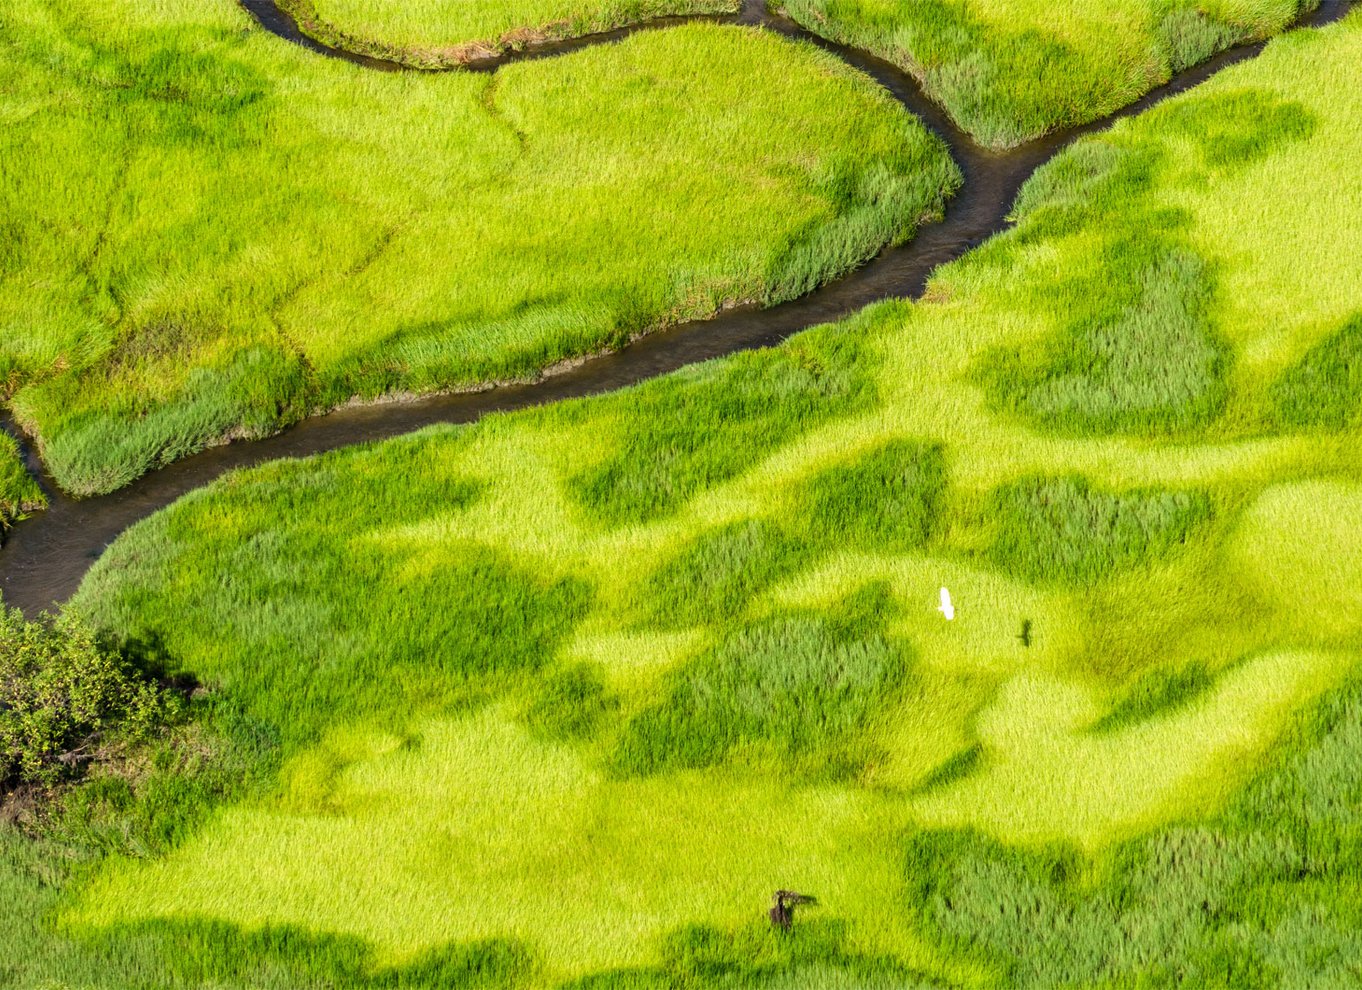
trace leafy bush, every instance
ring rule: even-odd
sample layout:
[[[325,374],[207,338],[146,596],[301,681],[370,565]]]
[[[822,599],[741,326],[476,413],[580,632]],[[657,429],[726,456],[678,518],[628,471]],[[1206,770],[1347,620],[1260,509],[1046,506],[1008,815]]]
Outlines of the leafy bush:
[[[168,697],[117,654],[100,646],[79,619],[46,617],[28,623],[19,611],[0,608],[0,788],[22,783],[51,784],[76,765],[93,757],[86,750],[110,731],[134,738],[147,736],[161,724],[169,709]]]

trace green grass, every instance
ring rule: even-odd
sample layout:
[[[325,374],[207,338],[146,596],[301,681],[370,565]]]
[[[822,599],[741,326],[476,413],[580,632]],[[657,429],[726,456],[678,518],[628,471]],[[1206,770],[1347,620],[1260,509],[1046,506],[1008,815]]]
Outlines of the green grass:
[[[1173,553],[1213,517],[1209,497],[1199,492],[1134,491],[1116,494],[1093,490],[1081,477],[1061,478],[1029,477],[1000,487],[990,497],[987,512],[996,534],[987,556],[999,570],[1038,583],[1051,582],[1083,584],[1099,580],[1120,570],[1154,562]]]
[[[572,38],[672,15],[735,13],[740,7],[738,0],[515,0],[509,3],[484,0],[425,0],[417,3],[392,0],[283,0],[282,6],[295,16],[305,32],[333,46],[427,68],[453,66],[523,48],[531,43]]]
[[[0,431],[0,529],[9,520],[27,511],[44,507],[47,502],[36,481],[29,472],[22,459],[17,442],[6,433]]]
[[[377,74],[306,52],[258,29],[234,3],[59,3],[25,0],[0,12],[2,155],[9,166],[0,196],[7,231],[0,259],[0,373],[14,391],[10,403],[61,486],[77,494],[105,492],[208,444],[270,432],[347,401],[529,378],[567,359],[622,345],[634,336],[746,302],[767,304],[796,296],[857,265],[939,213],[960,178],[942,144],[871,81],[813,47],[752,29],[696,24],[486,74]]]
[[[1104,117],[1169,79],[1175,73],[1237,43],[1266,37],[1287,27],[1302,9],[1314,9],[1319,0],[1217,0],[1209,3],[1190,0],[1081,0],[1064,4],[1061,17],[1047,0],[789,0],[783,7],[800,24],[831,39],[875,52],[912,73],[963,129],[989,148],[1008,148],[1052,131]]]
[[[1357,400],[1362,382],[1362,313],[1348,320],[1336,331],[1314,346],[1280,376],[1272,390],[1279,422],[1286,428],[1318,427],[1325,430],[1339,430],[1355,424],[1362,409]]]
[[[78,832],[0,875],[23,908],[7,917],[25,946],[23,979],[115,986],[422,984],[423,965],[529,987],[1268,986],[1346,984],[1360,964],[1358,838],[1362,465],[1351,420],[1284,420],[1281,397],[1325,377],[1337,391],[1352,388],[1340,334],[1361,309],[1362,188],[1351,181],[1362,146],[1362,14],[1329,29],[1276,41],[1261,58],[1064,153],[1021,192],[1016,227],[935,274],[922,301],[886,303],[772,349],[702,366],[621,392],[233,474],[130,529],[96,563],[76,600],[114,637],[148,645],[211,690],[197,723],[235,767],[227,785],[169,803],[176,826],[161,843],[119,845],[44,892],[32,872],[91,847]],[[1063,359],[1115,326],[1143,328],[1075,394],[1105,402],[1101,418],[1009,401],[1054,380]],[[770,892],[785,886],[819,896],[786,939],[763,922]],[[1126,368],[1179,368],[1180,391],[1155,403]],[[944,585],[958,610],[950,623],[935,610]],[[1128,260],[1140,283],[1102,274]]]

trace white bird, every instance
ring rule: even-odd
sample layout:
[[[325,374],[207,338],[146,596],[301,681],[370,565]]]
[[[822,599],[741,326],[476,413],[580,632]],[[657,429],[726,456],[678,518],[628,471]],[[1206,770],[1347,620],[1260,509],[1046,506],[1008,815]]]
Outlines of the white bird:
[[[952,621],[955,616],[955,611],[949,590],[945,587],[940,587],[940,604],[937,609],[944,617],[948,621]]]

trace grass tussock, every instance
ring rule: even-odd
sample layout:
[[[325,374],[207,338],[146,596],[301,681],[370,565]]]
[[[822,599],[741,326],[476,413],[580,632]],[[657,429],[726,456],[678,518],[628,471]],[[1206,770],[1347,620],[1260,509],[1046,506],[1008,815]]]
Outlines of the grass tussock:
[[[28,511],[45,507],[46,500],[39,486],[24,464],[17,442],[7,433],[0,431],[0,533],[8,521]]]

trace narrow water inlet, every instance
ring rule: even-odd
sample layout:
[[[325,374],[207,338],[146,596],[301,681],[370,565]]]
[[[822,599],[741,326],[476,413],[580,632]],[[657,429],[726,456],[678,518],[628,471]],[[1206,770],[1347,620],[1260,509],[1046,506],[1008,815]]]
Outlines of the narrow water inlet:
[[[1004,153],[986,150],[957,128],[909,74],[874,56],[820,39],[781,16],[766,11],[763,0],[747,0],[735,15],[668,18],[572,41],[548,43],[472,66],[473,71],[492,71],[508,61],[559,56],[594,44],[609,43],[633,33],[696,20],[756,26],[816,44],[869,75],[946,142],[965,179],[962,188],[947,205],[944,221],[922,227],[909,245],[887,248],[863,267],[799,299],[766,309],[744,307],[648,335],[619,351],[592,358],[541,381],[469,393],[434,395],[415,400],[349,407],[308,420],[273,437],[217,447],[167,466],[110,495],[78,501],[63,495],[26,444],[29,466],[36,469],[51,504],[48,509],[14,525],[0,554],[0,590],[6,603],[32,614],[68,598],[105,547],[127,527],[230,470],[282,457],[299,457],[403,434],[435,423],[470,423],[489,413],[613,391],[703,360],[777,343],[810,326],[837,320],[882,299],[919,297],[931,272],[1007,227],[1006,216],[1020,186],[1033,171],[1071,141],[1198,84],[1225,67],[1258,54],[1265,42],[1232,49],[1176,76],[1172,81],[1101,121],[1044,137]],[[265,30],[318,53],[384,71],[423,71],[330,48],[307,37],[274,0],[239,0]],[[1327,0],[1301,23],[1314,27],[1343,17],[1350,0]],[[0,419],[0,427],[15,432],[12,422]]]

